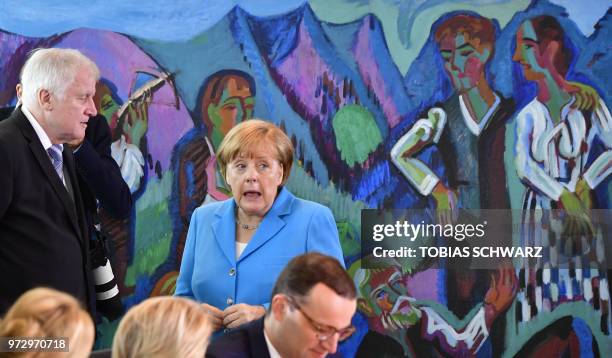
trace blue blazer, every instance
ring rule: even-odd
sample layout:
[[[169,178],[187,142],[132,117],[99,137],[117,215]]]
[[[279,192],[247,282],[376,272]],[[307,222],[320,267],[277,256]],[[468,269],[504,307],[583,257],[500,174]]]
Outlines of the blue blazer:
[[[293,257],[308,252],[315,251],[335,257],[344,266],[343,256],[335,221],[330,210],[322,205],[297,198],[283,187],[240,257],[236,261],[235,248],[236,227],[234,214],[236,205],[233,198],[221,202],[208,204],[198,208],[193,213],[189,227],[179,275],[175,295],[193,298],[198,301],[207,303],[223,310],[232,304],[241,303],[252,305],[263,305],[268,308],[272,289],[279,274]]]

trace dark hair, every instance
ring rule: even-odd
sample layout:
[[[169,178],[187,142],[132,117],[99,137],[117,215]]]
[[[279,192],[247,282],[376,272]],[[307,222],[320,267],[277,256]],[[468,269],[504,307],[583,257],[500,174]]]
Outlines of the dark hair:
[[[316,284],[321,283],[325,285],[341,296],[348,299],[356,299],[356,290],[352,280],[346,271],[335,258],[318,253],[313,252],[301,255],[296,257],[291,260],[280,274],[272,291],[272,297],[279,293],[298,298],[306,296]]]
[[[207,78],[201,88],[198,96],[199,100],[199,112],[204,123],[204,124],[210,132],[213,126],[212,122],[208,116],[208,107],[211,103],[218,104],[225,88],[230,79],[235,79],[239,87],[248,87],[252,96],[255,96],[256,92],[254,79],[247,73],[239,70],[229,69],[231,70],[222,70],[214,73]]]
[[[472,39],[479,39],[483,45],[489,45],[491,48],[491,58],[493,54],[496,31],[494,24],[490,19],[480,16],[469,14],[458,14],[443,21],[437,28],[434,35],[435,40],[438,44],[445,38],[450,35],[454,35],[459,33],[468,35]]]
[[[561,75],[565,77],[567,73],[573,57],[571,50],[565,44],[565,32],[557,20],[553,16],[543,15],[530,19],[537,37],[540,52],[544,51],[550,42],[554,41],[559,44],[559,49],[555,55],[553,62],[555,68]]]

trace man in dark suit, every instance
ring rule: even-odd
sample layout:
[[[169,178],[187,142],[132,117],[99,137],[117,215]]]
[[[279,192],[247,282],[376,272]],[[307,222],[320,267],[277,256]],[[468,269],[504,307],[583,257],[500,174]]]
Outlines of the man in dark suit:
[[[104,116],[100,114],[89,119],[84,139],[70,144],[74,155],[79,186],[83,203],[87,229],[91,237],[90,248],[99,247],[105,244],[94,241],[98,239],[94,225],[98,223],[97,216],[98,206],[104,209],[109,216],[119,219],[127,219],[131,213],[132,203],[132,197],[129,188],[121,176],[121,172],[116,162],[111,155],[111,132]],[[123,309],[114,280],[114,276],[110,276],[104,285],[105,290],[101,292],[96,291],[96,295],[105,298],[99,300],[95,309],[111,320],[116,318],[122,313]],[[16,107],[5,107],[0,109],[0,121],[10,116]],[[17,93],[20,98],[21,85],[17,85]],[[96,266],[94,261],[93,269],[95,273]],[[90,298],[95,301],[95,296]],[[105,265],[102,261],[99,265]]]
[[[44,286],[55,288],[73,295],[92,311],[93,288],[89,258],[89,242],[82,201],[72,151],[61,144],[83,139],[89,118],[97,113],[92,99],[99,76],[99,70],[93,62],[76,50],[66,49],[40,49],[33,52],[23,67],[20,81],[23,87],[22,105],[0,124],[0,214],[0,314],[4,313],[21,294],[33,287]]]
[[[70,142],[70,147],[73,148],[78,180],[83,202],[87,228],[91,237],[90,244],[97,249],[92,251],[92,266],[96,283],[97,311],[111,320],[118,318],[123,312],[123,307],[120,299],[119,292],[109,261],[106,260],[107,254],[104,249],[105,244],[101,235],[102,231],[100,227],[96,229],[95,225],[99,225],[98,205],[111,217],[119,219],[126,219],[130,216],[132,205],[132,198],[130,190],[123,178],[118,165],[111,155],[111,134],[110,129],[103,114],[89,118],[84,140]]]
[[[335,353],[338,342],[347,338],[356,330],[351,324],[351,319],[356,310],[356,289],[349,275],[335,258],[313,252],[298,256],[291,260],[281,273],[274,287],[270,306],[265,316],[213,340],[207,350],[206,357],[210,358],[233,357],[301,357],[306,356],[323,357],[330,353]]]
[[[74,151],[74,156],[76,164],[77,174],[85,208],[88,228],[92,228],[95,221],[94,215],[97,211],[98,205],[102,208],[112,217],[119,219],[125,219],[129,217],[132,206],[132,198],[130,190],[122,177],[119,167],[111,155],[111,132],[104,116],[98,115],[90,118],[87,124],[84,140],[70,144]]]

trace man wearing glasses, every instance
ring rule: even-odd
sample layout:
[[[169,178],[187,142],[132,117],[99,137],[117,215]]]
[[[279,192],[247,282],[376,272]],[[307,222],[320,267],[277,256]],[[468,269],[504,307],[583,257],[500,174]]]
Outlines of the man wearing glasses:
[[[210,358],[219,357],[268,357],[272,358],[309,357],[322,357],[335,352],[339,342],[348,338],[355,330],[351,323],[351,319],[356,310],[356,290],[353,282],[344,269],[336,259],[317,253],[309,253],[293,258],[281,273],[273,289],[270,307],[263,318],[241,327],[212,341],[205,355]]]

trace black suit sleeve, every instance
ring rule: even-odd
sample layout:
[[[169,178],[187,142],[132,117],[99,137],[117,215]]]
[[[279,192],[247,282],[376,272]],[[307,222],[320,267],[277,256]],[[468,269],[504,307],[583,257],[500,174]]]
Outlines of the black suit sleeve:
[[[92,194],[100,201],[101,206],[113,216],[117,218],[127,218],[130,213],[132,205],[132,198],[129,188],[123,179],[119,167],[111,155],[111,136],[110,129],[103,116],[99,115],[91,118],[88,123],[88,128],[85,139],[80,147],[75,153],[75,157],[78,173],[87,185]]]

